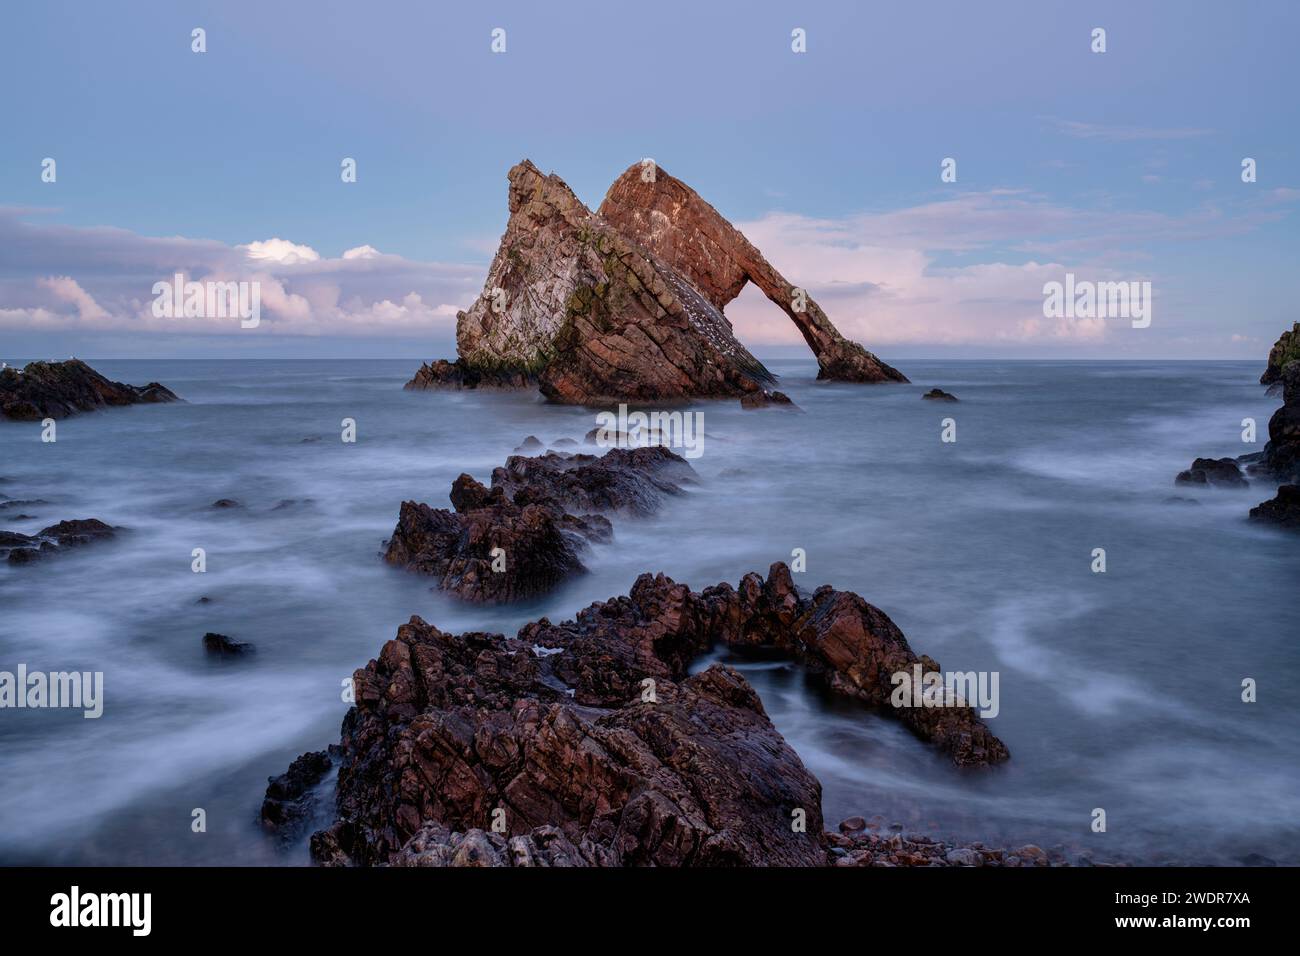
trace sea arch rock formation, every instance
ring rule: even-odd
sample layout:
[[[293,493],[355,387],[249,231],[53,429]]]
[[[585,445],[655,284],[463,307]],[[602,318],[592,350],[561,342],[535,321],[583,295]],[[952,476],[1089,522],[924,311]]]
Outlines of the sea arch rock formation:
[[[597,215],[591,212],[558,176],[544,174],[526,159],[509,170],[509,220],[480,297],[457,317],[458,361],[424,364],[407,388],[517,386],[535,382],[549,399],[563,403],[592,404],[614,400],[669,401],[686,397],[743,397],[769,388],[776,379],[737,338],[722,309],[751,280],[791,316],[820,361],[819,378],[859,382],[908,381],[901,374],[840,334],[814,301],[802,312],[791,306],[793,287],[746,239],[689,187],[658,169],[655,182],[640,188],[640,165],[619,177]]]

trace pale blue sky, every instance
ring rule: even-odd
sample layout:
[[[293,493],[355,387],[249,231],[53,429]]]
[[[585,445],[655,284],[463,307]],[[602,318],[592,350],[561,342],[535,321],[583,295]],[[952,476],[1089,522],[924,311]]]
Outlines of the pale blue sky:
[[[449,355],[455,311],[476,296],[505,220],[505,171],[523,156],[562,176],[591,207],[623,168],[650,155],[739,224],[792,280],[807,285],[843,330],[886,356],[1261,357],[1281,329],[1299,317],[1292,288],[1300,244],[1295,3],[836,2],[630,3],[166,2],[9,4],[0,15],[0,347],[3,355]],[[138,319],[153,282],[180,268],[196,276],[244,268],[240,246],[277,237],[314,250],[311,264],[258,263],[283,284],[284,312],[255,331],[161,326]],[[1091,334],[1025,324],[1040,307],[1043,276],[1070,270],[1084,277],[1152,280],[1157,298],[1152,328]],[[728,313],[761,355],[798,343],[783,318],[747,292]],[[387,255],[342,266],[343,251],[368,245]],[[339,161],[357,158],[358,183],[340,183]],[[957,158],[958,182],[939,182],[940,159]],[[490,53],[491,28],[507,29],[507,53]],[[808,53],[791,53],[791,28],[807,29]],[[1244,156],[1258,160],[1258,183],[1239,181]],[[190,30],[205,27],[209,52],[191,53]],[[1107,29],[1107,53],[1089,51],[1091,28]],[[40,182],[42,158],[58,160],[58,182]]]

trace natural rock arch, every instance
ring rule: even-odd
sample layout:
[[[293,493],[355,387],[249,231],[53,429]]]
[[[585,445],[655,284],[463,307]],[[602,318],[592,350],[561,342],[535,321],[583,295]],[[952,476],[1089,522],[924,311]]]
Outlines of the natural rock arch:
[[[753,396],[775,384],[775,378],[739,341],[721,309],[751,280],[782,308],[800,329],[819,362],[819,378],[856,382],[907,382],[906,377],[841,335],[811,298],[802,312],[793,307],[794,288],[742,235],[686,185],[658,169],[653,182],[641,182],[640,166],[631,167],[611,188],[599,213],[594,215],[557,175],[544,175],[526,159],[508,172],[510,217],[480,297],[457,317],[458,361],[424,364],[407,388],[518,386],[535,383],[550,400],[576,404],[624,400],[667,401],[689,397]]]
[[[721,312],[751,281],[793,321],[819,362],[819,378],[855,382],[907,382],[906,377],[854,342],[843,337],[820,308],[804,291],[802,311],[794,307],[799,290],[771,265],[753,244],[693,189],[661,168],[634,164],[613,183],[598,211],[599,216],[690,280]]]

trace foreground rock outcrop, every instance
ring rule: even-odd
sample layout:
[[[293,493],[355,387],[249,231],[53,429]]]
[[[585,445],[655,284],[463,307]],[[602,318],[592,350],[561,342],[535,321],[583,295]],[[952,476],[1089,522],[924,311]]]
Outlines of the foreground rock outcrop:
[[[887,616],[855,595],[825,587],[806,597],[794,589],[787,566],[776,563],[766,577],[748,574],[736,589],[724,583],[698,593],[661,575],[641,575],[627,596],[593,604],[571,621],[526,624],[513,639],[496,634],[448,634],[414,617],[354,679],[356,703],[343,722],[335,823],[311,837],[312,857],[326,865],[824,865],[829,861],[820,808],[820,786],[771,724],[755,692],[738,672],[719,664],[691,675],[690,664],[715,643],[785,652],[801,661],[830,688],[891,712],[962,765],[983,765],[1007,759],[1007,749],[965,703],[922,709],[890,707],[891,673],[916,666],[936,671],[936,662],[916,655]]]
[[[468,475],[459,476],[450,493],[454,512],[411,501],[402,502],[398,523],[386,546],[385,561],[437,578],[438,587],[469,601],[501,603],[534,597],[552,589],[571,576],[586,572],[580,555],[589,543],[608,540],[613,532],[606,513],[653,514],[667,495],[678,494],[694,472],[683,459],[662,446],[629,450],[614,449],[601,456],[552,452],[538,457],[512,456],[492,473],[490,489]]]
[[[854,382],[907,381],[903,376],[839,333],[815,302],[785,280],[742,235],[687,186],[659,169],[652,182],[642,182],[636,165],[615,182],[598,214],[593,214],[556,175],[544,175],[526,159],[509,171],[509,220],[479,300],[457,316],[457,361],[424,364],[407,389],[537,386],[551,401],[591,405],[614,400],[664,401],[686,397],[738,397],[773,386],[775,378],[737,339],[722,309],[752,280],[792,318],[819,359],[819,377]]]
[[[6,368],[0,371],[0,417],[23,421],[38,421],[48,418],[60,419],[77,413],[113,406],[179,401],[178,396],[156,381],[143,386],[134,386],[109,380],[77,358],[62,362],[30,362],[24,369]]]

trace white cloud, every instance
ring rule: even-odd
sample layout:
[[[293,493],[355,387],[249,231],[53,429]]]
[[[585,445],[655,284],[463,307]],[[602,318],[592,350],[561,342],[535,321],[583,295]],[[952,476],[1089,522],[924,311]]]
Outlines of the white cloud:
[[[370,336],[396,334],[446,341],[454,332],[454,316],[481,292],[485,269],[481,265],[420,262],[382,253],[369,244],[353,247],[338,258],[324,258],[312,247],[277,238],[233,246],[205,240],[145,238],[121,229],[72,227],[39,223],[39,211],[0,208],[0,247],[6,248],[6,273],[0,276],[0,328],[27,331],[39,329],[58,330],[201,333]],[[185,281],[258,282],[263,320],[256,331],[241,329],[237,318],[161,318],[153,316],[154,283],[173,280],[179,272]]]
[[[788,280],[809,290],[841,332],[871,347],[902,344],[967,344],[1043,340],[1053,344],[1096,343],[1109,332],[1102,320],[1048,319],[1042,315],[1044,282],[1062,281],[1067,270],[1090,281],[1152,281],[1158,298],[1175,283],[1151,262],[1148,245],[1236,237],[1285,215],[1284,205],[1300,197],[1281,186],[1258,198],[1244,200],[1230,210],[1206,204],[1179,215],[1144,210],[1114,211],[1099,202],[1085,209],[1061,205],[1025,190],[989,190],[885,212],[823,219],[778,212],[738,226]],[[760,294],[748,287],[726,310],[742,340],[752,344],[795,344],[802,340],[791,322]]]
[[[315,250],[308,246],[300,245],[278,238],[272,238],[267,240],[252,242],[238,248],[243,248],[250,259],[257,260],[269,260],[283,264],[295,264],[301,262],[312,262],[319,261],[321,257]]]

